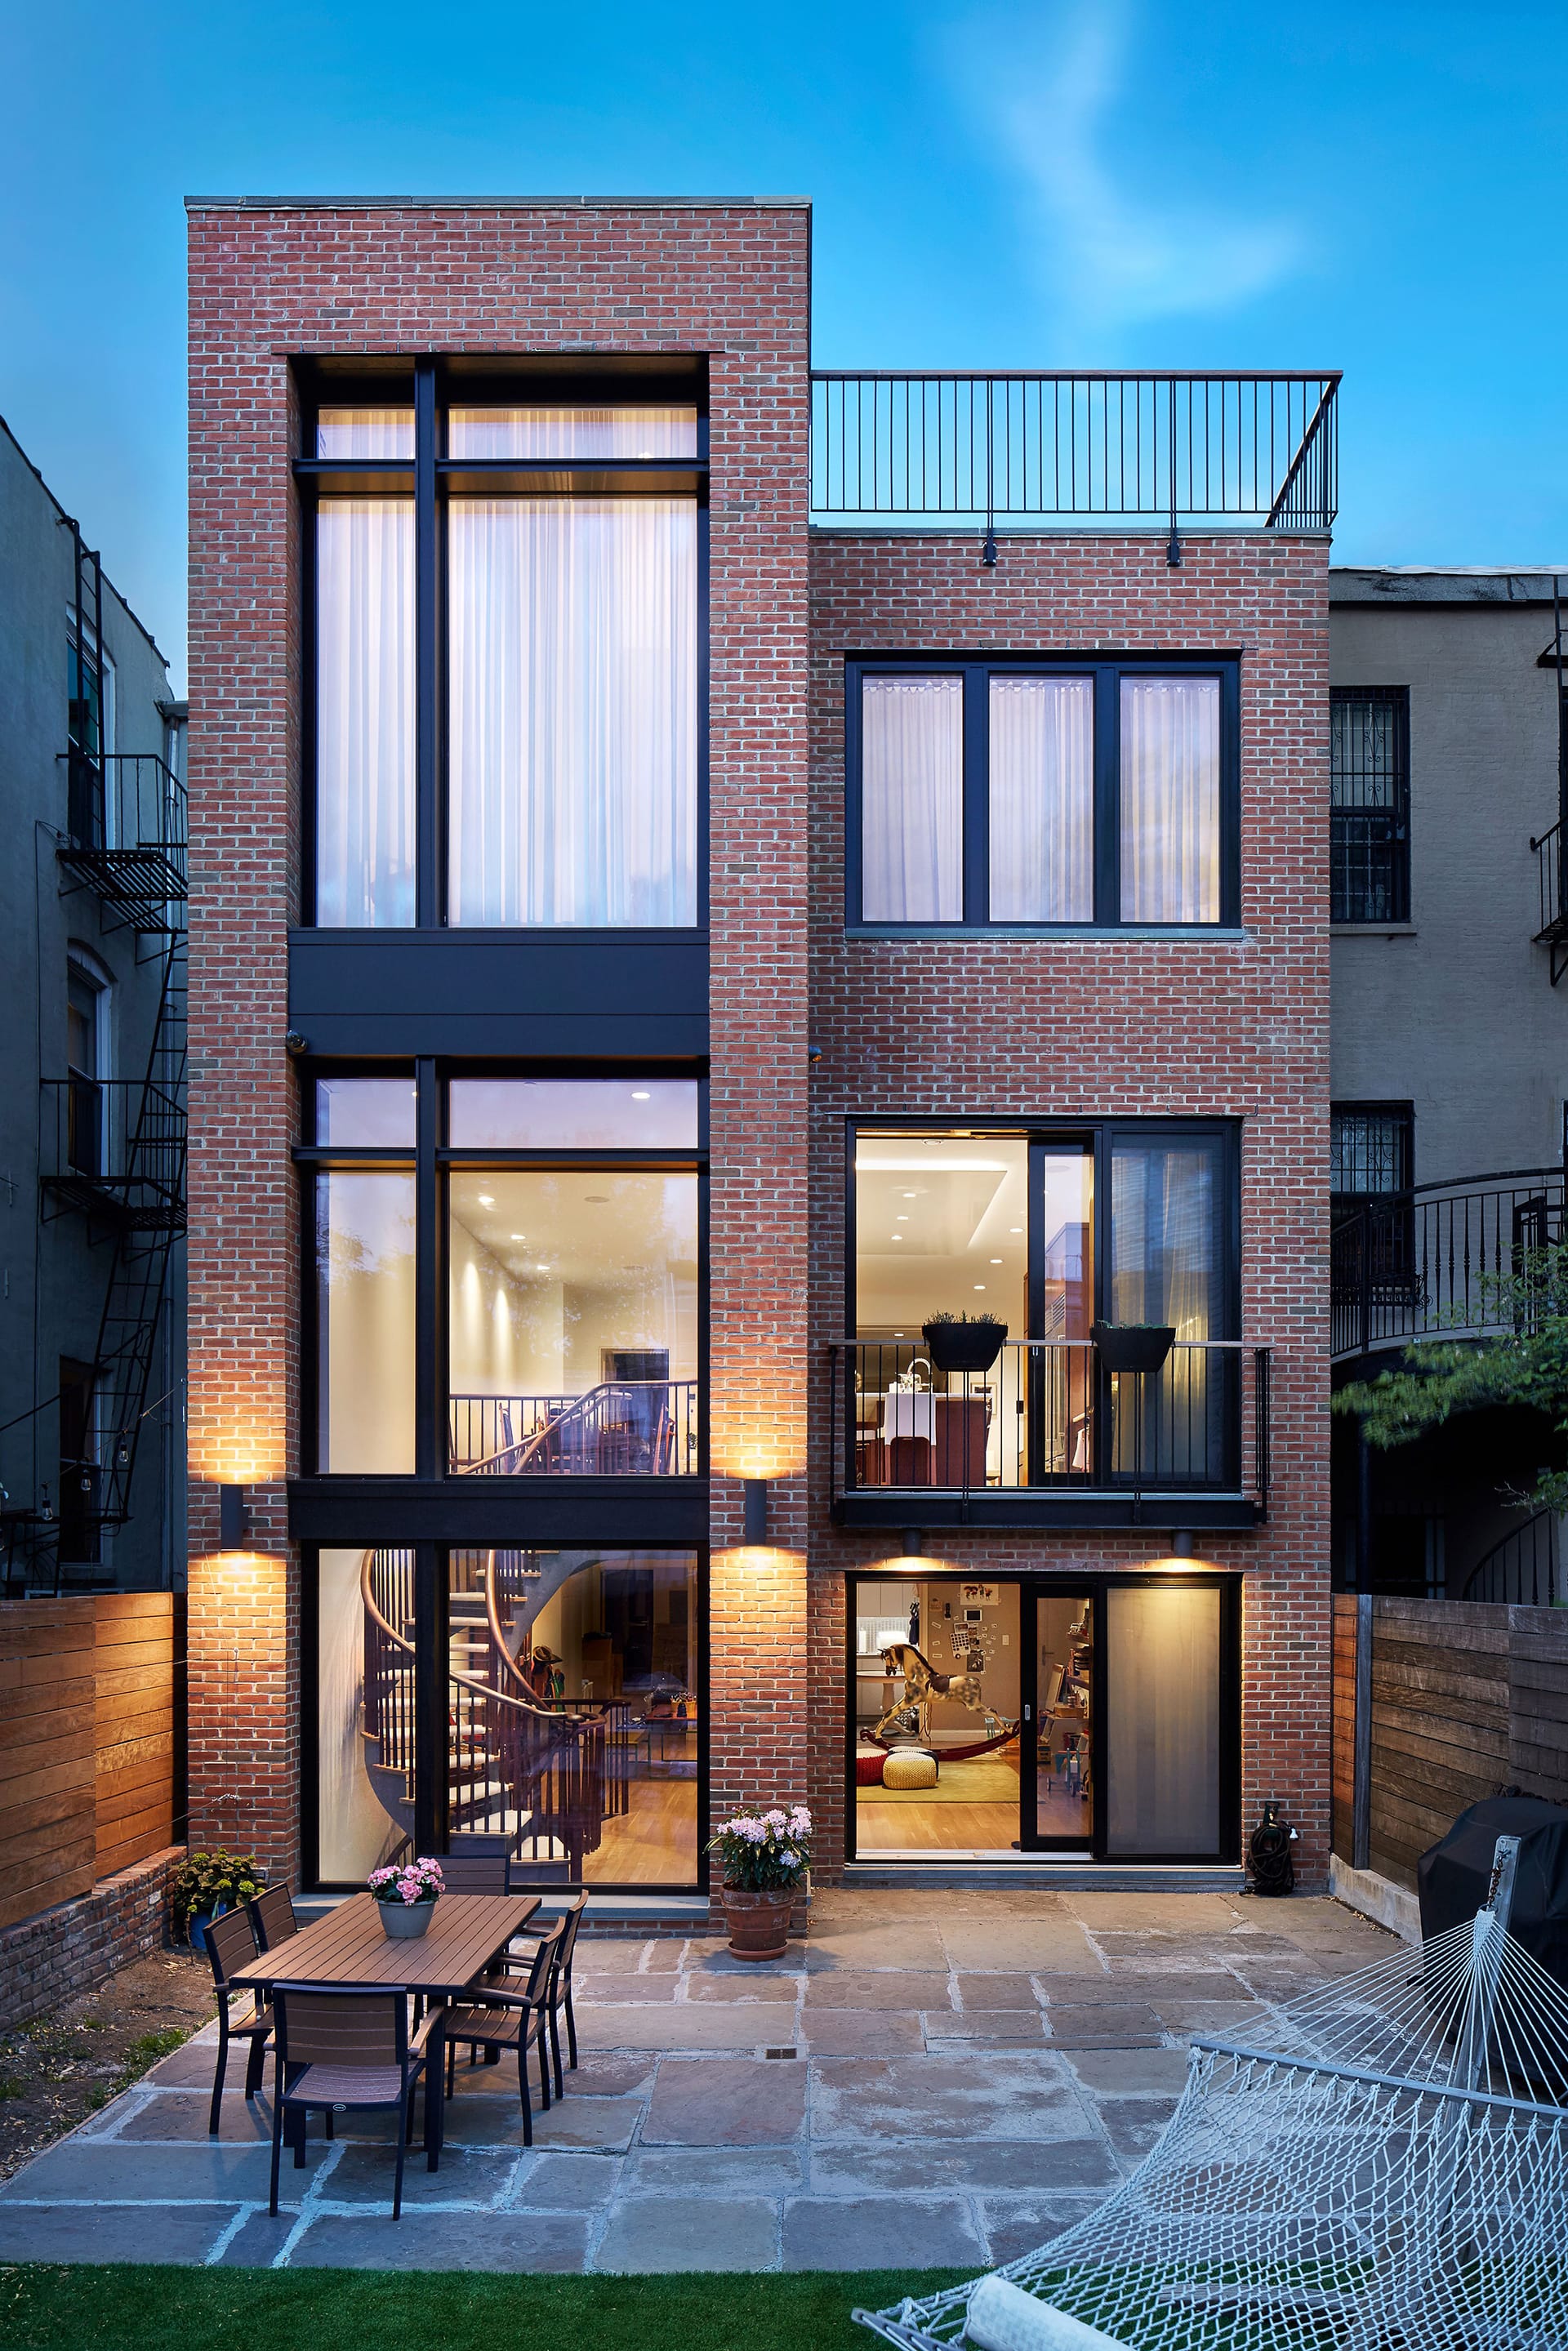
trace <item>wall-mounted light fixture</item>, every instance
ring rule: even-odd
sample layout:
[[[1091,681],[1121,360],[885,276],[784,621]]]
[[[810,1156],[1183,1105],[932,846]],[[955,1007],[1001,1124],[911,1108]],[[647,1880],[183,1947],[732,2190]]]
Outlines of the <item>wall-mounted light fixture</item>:
[[[244,1549],[250,1531],[250,1520],[243,1487],[238,1484],[222,1483],[219,1487],[219,1547],[223,1552]]]
[[[768,1539],[768,1483],[765,1478],[745,1478],[743,1481],[743,1541],[748,1546],[765,1546]]]
[[[1168,1557],[1178,1560],[1190,1560],[1196,1555],[1196,1548],[1193,1535],[1189,1531],[1173,1531],[1170,1535]]]
[[[903,1537],[904,1547],[902,1556],[908,1558],[918,1558],[924,1554],[924,1534],[919,1529],[904,1530]]]

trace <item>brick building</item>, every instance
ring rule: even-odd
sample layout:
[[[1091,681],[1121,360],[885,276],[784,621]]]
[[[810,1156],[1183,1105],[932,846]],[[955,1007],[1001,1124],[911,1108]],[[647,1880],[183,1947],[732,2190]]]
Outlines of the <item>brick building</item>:
[[[1311,1883],[1326,1868],[1328,1791],[1326,620],[1333,378],[826,378],[810,370],[810,210],[803,203],[198,202],[191,212],[193,566],[190,1782],[193,1840],[241,1840],[319,1886],[350,1886],[399,1844],[479,1839],[626,1901],[699,1896],[707,1823],[734,1805],[805,1796],[819,1816],[818,1869],[939,1881],[1004,1867],[1134,1869],[1186,1883],[1231,1870],[1264,1800],[1286,1807]]]

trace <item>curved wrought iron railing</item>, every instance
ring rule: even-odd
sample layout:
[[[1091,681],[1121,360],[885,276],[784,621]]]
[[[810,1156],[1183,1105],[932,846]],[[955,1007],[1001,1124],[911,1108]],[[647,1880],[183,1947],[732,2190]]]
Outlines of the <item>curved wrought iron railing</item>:
[[[1469,1577],[1460,1596],[1464,1601],[1514,1605],[1559,1606],[1568,1604],[1562,1567],[1559,1518],[1555,1512],[1542,1510],[1502,1538],[1479,1562]]]
[[[565,1860],[569,1876],[578,1877],[585,1856],[599,1847],[603,1818],[624,1808],[611,1782],[618,1746],[611,1738],[613,1706],[593,1701],[541,1701],[473,1673],[448,1667],[448,1814],[454,1831],[503,1837],[513,1855],[545,1861]],[[378,1799],[406,1836],[412,1836],[416,1756],[413,1618],[413,1554],[404,1551],[366,1551],[361,1574],[363,1628],[363,1731],[368,1743],[367,1772]]]
[[[1336,1360],[1350,1359],[1426,1337],[1478,1337],[1512,1322],[1515,1311],[1499,1286],[1527,1268],[1532,1252],[1557,1244],[1563,1237],[1563,1171],[1559,1165],[1433,1183],[1362,1201],[1335,1219],[1331,1235],[1332,1353]]]
[[[665,1476],[695,1474],[698,1458],[698,1381],[612,1381],[600,1383],[580,1395],[455,1395],[449,1399],[452,1470],[460,1475],[516,1476],[566,1475]]]

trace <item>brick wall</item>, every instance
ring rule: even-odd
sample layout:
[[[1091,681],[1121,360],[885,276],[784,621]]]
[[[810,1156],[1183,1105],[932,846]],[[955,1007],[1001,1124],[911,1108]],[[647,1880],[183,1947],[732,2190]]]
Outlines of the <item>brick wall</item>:
[[[806,1280],[806,487],[810,214],[800,206],[615,206],[194,209],[191,218],[192,870],[191,1459],[191,1794],[193,1839],[252,1844],[277,1873],[298,1868],[300,1582],[286,1540],[285,1476],[298,1464],[298,1279],[285,987],[287,925],[298,910],[299,612],[290,353],[688,351],[706,353],[711,386],[710,639],[713,992],[711,1410],[716,1469],[712,1740],[716,1803],[802,1791],[806,1734],[799,1713],[773,1703],[779,1659],[798,1687],[803,1662]],[[253,1486],[254,1556],[214,1558],[217,1480]],[[776,1473],[773,1554],[739,1552],[739,1477]]]
[[[54,1907],[0,1932],[0,2030],[13,2029],[99,1983],[114,1971],[162,1947],[167,1939],[170,1882],[186,1850],[174,1846],[116,1873],[77,1899]]]
[[[1272,1519],[1259,1535],[1202,1540],[1204,1559],[1245,1571],[1243,1823],[1252,1825],[1263,1799],[1279,1798],[1300,1830],[1301,1881],[1321,1884],[1329,1854],[1329,1647],[1326,1266],[1328,1066],[1326,541],[1234,534],[1185,538],[1181,569],[1168,569],[1159,536],[1006,537],[995,569],[982,565],[979,537],[831,532],[811,541],[812,1021],[822,1059],[812,1082],[813,1523],[810,1572],[812,1781],[824,1876],[843,1851],[844,1570],[873,1567],[899,1546],[886,1536],[837,1533],[828,1522],[826,1343],[845,1334],[844,1122],[853,1115],[1186,1115],[1238,1117],[1242,1123],[1242,1335],[1272,1350]],[[1242,940],[904,941],[846,938],[843,922],[843,656],[924,649],[941,653],[1240,653]],[[1166,1550],[1161,1534],[928,1537],[927,1559],[972,1574],[1136,1567]]]

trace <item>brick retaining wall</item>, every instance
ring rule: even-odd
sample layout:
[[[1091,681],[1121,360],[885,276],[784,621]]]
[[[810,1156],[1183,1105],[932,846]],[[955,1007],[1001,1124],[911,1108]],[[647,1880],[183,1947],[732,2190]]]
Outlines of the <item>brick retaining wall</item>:
[[[103,1981],[112,1972],[164,1946],[167,1937],[170,1881],[186,1852],[175,1845],[100,1881],[86,1895],[37,1914],[0,1932],[0,2029],[13,2029]]]

